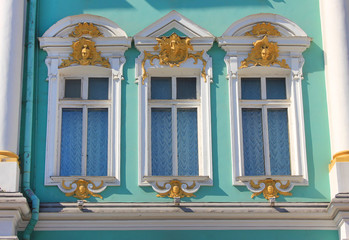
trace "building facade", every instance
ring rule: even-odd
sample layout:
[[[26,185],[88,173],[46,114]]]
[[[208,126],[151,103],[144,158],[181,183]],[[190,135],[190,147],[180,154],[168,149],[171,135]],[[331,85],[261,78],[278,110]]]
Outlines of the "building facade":
[[[155,1],[151,0],[105,1],[86,0],[68,1],[35,0],[25,1],[9,0],[1,4],[1,83],[4,90],[0,98],[0,239],[134,239],[138,238],[153,239],[214,239],[349,239],[349,166],[348,103],[349,74],[347,0],[312,0],[304,1],[255,0],[241,1]]]

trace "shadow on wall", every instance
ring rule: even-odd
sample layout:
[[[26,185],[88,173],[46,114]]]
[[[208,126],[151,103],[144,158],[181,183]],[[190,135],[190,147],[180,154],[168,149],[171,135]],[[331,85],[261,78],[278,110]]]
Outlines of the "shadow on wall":
[[[222,7],[227,6],[233,6],[237,7],[252,6],[267,7],[274,8],[273,3],[286,3],[286,0],[243,0],[245,1],[237,0],[217,0],[213,1],[209,0],[210,1],[196,0],[191,0],[190,2],[182,0],[180,1],[174,0],[166,1],[150,0],[146,0],[150,5],[156,9],[161,9],[184,8],[198,8],[198,6],[201,8]]]

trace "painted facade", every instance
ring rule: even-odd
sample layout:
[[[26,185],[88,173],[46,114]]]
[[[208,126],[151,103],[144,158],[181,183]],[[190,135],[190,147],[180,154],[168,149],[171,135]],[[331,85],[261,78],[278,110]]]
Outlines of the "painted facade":
[[[349,239],[348,157],[349,143],[346,103],[348,99],[348,51],[346,1],[309,0],[305,1],[254,0],[242,1],[155,1],[151,0],[105,1],[60,1],[42,0],[20,1],[10,0],[3,4],[0,16],[3,42],[0,47],[0,80],[4,90],[0,99],[0,239],[73,239],[77,238],[126,239],[146,238],[157,239],[193,238],[204,239],[222,238],[253,239]]]

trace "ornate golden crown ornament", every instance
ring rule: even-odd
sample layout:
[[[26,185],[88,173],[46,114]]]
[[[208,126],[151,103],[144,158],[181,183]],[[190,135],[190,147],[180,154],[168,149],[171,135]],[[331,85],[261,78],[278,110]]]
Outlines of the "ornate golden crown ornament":
[[[157,182],[156,183],[156,187],[161,190],[165,190],[169,188],[165,186],[168,184],[170,184],[171,188],[167,191],[166,192],[157,194],[157,197],[162,197],[177,198],[190,197],[194,197],[196,196],[192,193],[189,193],[185,191],[182,187],[183,183],[177,180],[173,180],[168,183],[164,183],[163,186],[159,186]],[[195,180],[192,185],[187,187],[186,189],[189,190],[194,189],[194,188],[196,185]]]
[[[97,27],[92,24],[94,23],[90,23],[84,22],[85,23],[80,23],[75,27],[73,32],[69,34],[70,37],[74,37],[78,38],[82,36],[83,35],[87,34],[91,36],[92,37],[99,37],[104,35],[99,31]]]
[[[171,67],[179,67],[181,63],[185,62],[189,58],[193,58],[195,62],[193,64],[197,64],[198,59],[202,60],[203,66],[201,74],[206,83],[206,66],[207,62],[203,59],[203,55],[204,51],[193,53],[189,53],[189,49],[193,51],[193,48],[190,42],[190,38],[186,37],[179,37],[175,32],[171,36],[167,37],[164,36],[160,38],[156,38],[158,44],[154,48],[155,51],[161,50],[158,55],[154,55],[144,50],[144,58],[142,62],[142,84],[144,84],[144,81],[148,74],[145,69],[145,64],[147,60],[150,60],[150,64],[154,66],[153,61],[155,59],[159,59],[159,65],[167,65]]]
[[[103,186],[103,181],[100,182],[102,183],[98,186],[97,186],[91,181],[82,179],[78,179],[69,184],[69,186],[66,186],[64,182],[65,182],[63,179],[62,183],[62,187],[66,190],[72,190],[74,191],[65,194],[67,197],[72,196],[79,199],[83,200],[84,199],[89,198],[92,196],[97,197],[102,199],[104,198],[100,195],[92,192],[91,190],[98,190],[102,188]],[[76,187],[74,190],[73,184],[77,186]],[[92,188],[89,188],[89,186],[91,183]]]
[[[245,35],[246,36],[254,36],[256,37],[264,35],[273,36],[281,36],[280,32],[273,26],[272,27],[271,23],[259,23],[255,25],[250,32],[246,32]]]
[[[107,68],[110,68],[110,64],[108,59],[101,56],[101,52],[97,52],[95,42],[86,38],[80,38],[71,45],[73,51],[68,59],[62,59],[62,62],[59,68],[67,67],[73,64],[86,65],[100,65]],[[98,37],[103,35],[92,23],[88,23],[84,22],[85,23],[80,23],[76,26],[74,30],[69,36],[74,37],[80,37],[83,35],[89,35],[92,37]]]
[[[95,45],[95,44],[96,43],[91,40],[84,38],[80,38],[80,39],[74,42],[71,46],[73,50],[73,51],[70,55],[70,59],[63,59],[61,64],[59,68],[67,67],[73,64],[88,65],[102,65],[103,67],[110,68],[110,64],[107,58],[101,57],[101,52],[97,52]]]
[[[281,190],[287,190],[287,189],[290,185],[290,181],[286,181],[288,182],[285,184],[281,184],[283,183],[279,180],[267,179],[265,180],[259,180],[257,184],[255,184],[251,179],[250,183],[251,187],[257,190],[257,191],[252,194],[251,197],[252,198],[259,195],[263,193],[264,198],[268,200],[272,198],[277,198],[279,197],[278,193],[279,194],[287,196],[292,196],[292,193]],[[265,187],[261,187],[261,184],[265,185],[263,186]],[[258,189],[262,189],[259,192]],[[276,184],[280,186],[277,187]]]
[[[241,62],[241,64],[240,69],[245,68],[252,64],[255,66],[266,66],[270,67],[270,65],[278,64],[280,67],[285,68],[290,68],[287,64],[285,59],[282,59],[282,62],[277,59],[279,55],[279,50],[276,42],[269,42],[268,36],[264,36],[264,38],[253,43],[253,47],[247,58]]]

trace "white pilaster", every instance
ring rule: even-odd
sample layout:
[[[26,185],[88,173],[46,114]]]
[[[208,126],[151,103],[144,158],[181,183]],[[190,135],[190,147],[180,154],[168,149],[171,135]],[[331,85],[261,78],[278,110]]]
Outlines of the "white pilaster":
[[[19,173],[18,164],[14,163],[18,161],[18,156],[19,134],[21,99],[22,78],[24,43],[26,0],[7,0],[1,2],[0,15],[0,37],[1,41],[0,48],[0,84],[1,88],[0,99],[0,160],[1,164],[0,171],[0,187],[2,191],[14,192],[18,191]],[[16,176],[9,179],[3,176]]]
[[[340,240],[349,240],[349,219],[343,219],[341,222],[339,227],[341,228],[339,230]]]

